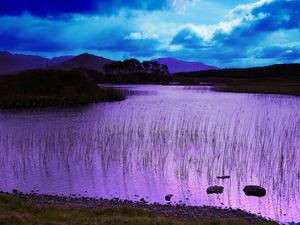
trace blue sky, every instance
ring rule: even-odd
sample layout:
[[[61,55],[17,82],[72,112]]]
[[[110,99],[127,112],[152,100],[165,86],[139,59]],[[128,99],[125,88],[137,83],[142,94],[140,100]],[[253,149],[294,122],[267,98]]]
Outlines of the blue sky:
[[[72,1],[66,0],[0,0],[0,49],[18,53],[36,54],[50,57],[62,55],[70,55],[88,52],[113,59],[121,59],[133,57],[144,60],[162,57],[174,57],[180,59],[192,61],[198,61],[222,67],[245,67],[265,65],[277,63],[300,63],[300,0],[174,0],[83,0]]]

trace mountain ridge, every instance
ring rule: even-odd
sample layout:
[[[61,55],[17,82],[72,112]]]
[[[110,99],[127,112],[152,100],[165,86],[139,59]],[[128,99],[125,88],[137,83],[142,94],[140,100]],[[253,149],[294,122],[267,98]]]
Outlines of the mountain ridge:
[[[7,51],[0,51],[0,75],[7,74],[12,74],[32,69],[42,69],[49,68],[63,70],[69,70],[83,68],[99,71],[97,72],[104,72],[104,65],[112,63],[116,61],[99,56],[87,53],[83,53],[76,56],[68,55],[70,56],[63,56],[48,58],[36,55],[17,54],[13,54]],[[171,74],[183,72],[189,72],[211,70],[217,70],[218,68],[214,66],[207,65],[203,63],[199,62],[190,62],[168,57],[165,58],[159,58],[150,61],[155,62],[163,65],[167,65],[168,69]]]
[[[69,70],[81,68],[85,68],[95,70],[99,72],[103,72],[104,70],[104,66],[113,62],[114,61],[103,57],[94,55],[88,53],[84,53],[74,57],[71,59],[61,63],[53,67],[54,69]]]
[[[7,74],[12,74],[32,69],[42,69],[51,67],[63,62],[67,60],[69,60],[74,56],[66,56],[54,57],[50,59],[36,55],[17,54],[13,54],[7,51],[0,51],[0,75]]]
[[[199,62],[194,62],[184,61],[179,59],[168,57],[164,58],[159,58],[151,60],[151,61],[155,61],[161,64],[163,64],[167,65],[171,74],[185,72],[205,71],[206,70],[217,70],[220,68],[213,66],[209,65]]]

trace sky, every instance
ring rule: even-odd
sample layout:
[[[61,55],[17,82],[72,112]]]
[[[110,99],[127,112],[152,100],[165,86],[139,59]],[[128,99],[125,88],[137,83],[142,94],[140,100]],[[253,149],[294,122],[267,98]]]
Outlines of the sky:
[[[120,60],[128,58],[136,58],[140,60],[147,60],[162,57],[172,57],[184,60],[201,62],[217,66],[221,68],[259,66],[282,63],[300,63],[300,0],[157,0],[64,0],[0,0],[0,49],[16,53],[34,54],[49,57],[65,55],[75,55],[86,52],[116,60]]]

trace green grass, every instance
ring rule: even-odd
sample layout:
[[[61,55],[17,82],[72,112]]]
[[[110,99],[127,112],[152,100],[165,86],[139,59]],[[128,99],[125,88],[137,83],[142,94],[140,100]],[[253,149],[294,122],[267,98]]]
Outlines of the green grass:
[[[200,221],[190,221],[179,219],[162,217],[138,208],[125,207],[115,208],[91,209],[76,207],[78,208],[45,207],[39,207],[31,205],[16,197],[0,194],[0,224],[3,225],[36,224],[45,225],[66,225],[64,224],[73,225],[91,224],[116,225],[121,225],[125,224],[136,225],[172,225],[170,224],[179,225],[247,225],[248,223],[242,220],[222,220]],[[264,223],[257,223],[264,225],[272,225],[276,223],[266,222]]]
[[[121,93],[111,89],[102,89],[95,84],[92,80],[79,71],[68,71],[46,70],[30,70],[17,75],[5,76],[0,76],[0,107],[5,108],[28,107],[59,106],[69,106],[80,105],[98,102],[115,101],[123,100],[124,98]]]

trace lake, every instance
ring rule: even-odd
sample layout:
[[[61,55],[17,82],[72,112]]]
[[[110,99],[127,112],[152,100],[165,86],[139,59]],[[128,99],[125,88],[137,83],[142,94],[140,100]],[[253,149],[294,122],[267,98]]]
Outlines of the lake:
[[[15,188],[23,192],[37,191],[40,193],[64,195],[76,194],[82,196],[139,200],[143,198],[150,202],[166,203],[164,195],[173,194],[172,202],[193,205],[205,205],[238,208],[283,222],[300,221],[300,98],[290,96],[226,93],[213,92],[209,87],[162,86],[157,85],[119,85],[114,86],[129,96],[124,102],[101,103],[79,108],[47,108],[41,109],[0,111],[0,191],[11,191]],[[243,191],[244,186],[253,184],[265,187],[268,194],[262,198],[246,196]],[[206,195],[206,189],[211,185],[224,185],[223,195]],[[230,179],[221,180],[216,177],[229,174]]]

